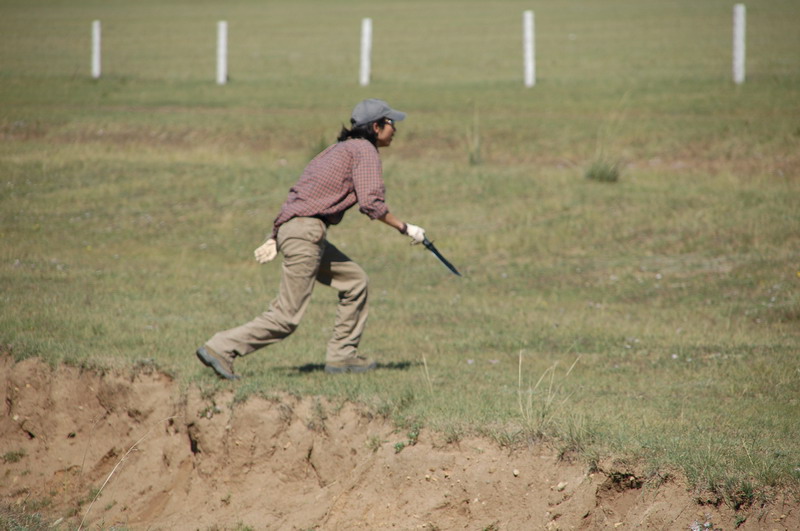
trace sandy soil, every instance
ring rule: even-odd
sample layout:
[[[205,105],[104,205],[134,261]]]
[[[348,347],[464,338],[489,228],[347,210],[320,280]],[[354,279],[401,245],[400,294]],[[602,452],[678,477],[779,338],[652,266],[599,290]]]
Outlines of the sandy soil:
[[[199,530],[219,529],[332,530],[426,529],[431,530],[586,530],[601,529],[689,530],[694,522],[711,522],[715,529],[731,530],[743,518],[738,530],[800,530],[800,512],[794,500],[780,500],[736,514],[724,504],[705,504],[677,478],[655,485],[638,471],[609,461],[591,472],[580,460],[563,461],[546,445],[510,451],[485,440],[469,439],[447,445],[423,429],[416,443],[397,451],[396,443],[408,441],[407,435],[355,405],[339,405],[287,396],[274,402],[256,398],[234,405],[232,394],[204,398],[195,388],[183,392],[169,377],[147,369],[126,375],[84,371],[66,366],[53,369],[33,358],[16,364],[7,356],[0,356],[0,395],[5,406],[0,421],[0,494],[3,504],[42,512],[61,529],[108,529],[119,525],[130,529]]]

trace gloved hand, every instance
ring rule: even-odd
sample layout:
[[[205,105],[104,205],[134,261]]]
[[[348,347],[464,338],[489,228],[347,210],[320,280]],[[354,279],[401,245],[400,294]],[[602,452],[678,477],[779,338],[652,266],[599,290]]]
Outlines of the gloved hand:
[[[422,243],[425,238],[425,233],[424,229],[418,226],[410,224],[406,224],[404,234],[408,236],[412,239],[412,244],[417,244]]]
[[[265,264],[269,262],[274,259],[277,255],[277,244],[275,239],[269,238],[266,242],[255,250],[254,254],[257,261],[261,264]]]

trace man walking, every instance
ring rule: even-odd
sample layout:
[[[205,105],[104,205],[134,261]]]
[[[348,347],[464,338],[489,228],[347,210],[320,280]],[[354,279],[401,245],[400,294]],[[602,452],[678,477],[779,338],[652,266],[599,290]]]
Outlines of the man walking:
[[[360,211],[372,220],[379,220],[411,238],[413,243],[422,243],[426,234],[421,227],[403,222],[390,212],[386,203],[381,161],[378,149],[390,146],[397,129],[395,123],[405,119],[405,113],[392,109],[384,100],[368,99],[357,104],[352,112],[350,129],[343,127],[336,143],[325,149],[309,163],[283,204],[266,242],[254,251],[257,261],[263,264],[273,260],[279,252],[283,255],[282,277],[277,297],[270,304],[268,310],[248,323],[216,334],[195,352],[198,358],[223,378],[238,379],[233,368],[234,360],[285,338],[297,329],[309,302],[316,281],[338,290],[339,300],[333,334],[327,346],[325,371],[329,373],[364,372],[376,368],[376,362],[359,354],[358,348],[368,315],[368,278],[364,270],[327,240],[328,227],[339,223],[347,210],[357,204]]]

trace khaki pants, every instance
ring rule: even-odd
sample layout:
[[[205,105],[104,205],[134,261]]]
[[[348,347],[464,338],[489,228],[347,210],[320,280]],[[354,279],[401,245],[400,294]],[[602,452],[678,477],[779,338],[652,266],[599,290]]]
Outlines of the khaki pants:
[[[368,315],[368,278],[364,270],[326,240],[327,227],[324,222],[316,218],[302,217],[293,219],[280,227],[277,238],[278,248],[283,255],[282,277],[278,296],[271,302],[268,310],[248,323],[216,334],[206,344],[214,351],[234,357],[247,355],[256,350],[284,339],[297,329],[310,301],[315,281],[330,286],[339,291],[339,302],[332,337],[327,346],[326,361],[331,362],[346,360],[355,357]]]

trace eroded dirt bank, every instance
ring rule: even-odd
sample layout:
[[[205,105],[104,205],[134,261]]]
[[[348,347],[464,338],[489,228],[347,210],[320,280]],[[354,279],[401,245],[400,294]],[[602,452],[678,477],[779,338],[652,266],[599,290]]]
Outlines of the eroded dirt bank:
[[[731,530],[745,517],[738,530],[800,530],[797,505],[783,500],[736,515],[726,506],[701,505],[679,479],[652,487],[637,472],[612,463],[601,463],[601,470],[590,472],[584,463],[559,461],[554,451],[543,446],[510,452],[486,440],[466,439],[448,446],[423,430],[416,443],[397,453],[395,445],[407,437],[355,405],[338,405],[287,396],[276,402],[255,398],[234,406],[231,393],[208,399],[193,389],[184,394],[169,377],[147,369],[132,375],[104,374],[62,366],[54,370],[34,358],[15,364],[9,356],[0,357],[0,392],[4,407],[0,422],[0,495],[5,503],[45,512],[58,529],[107,529],[118,525],[133,529],[195,530],[248,528],[278,530],[486,529],[501,530],[613,529],[688,530],[694,522],[711,522],[716,529]]]

